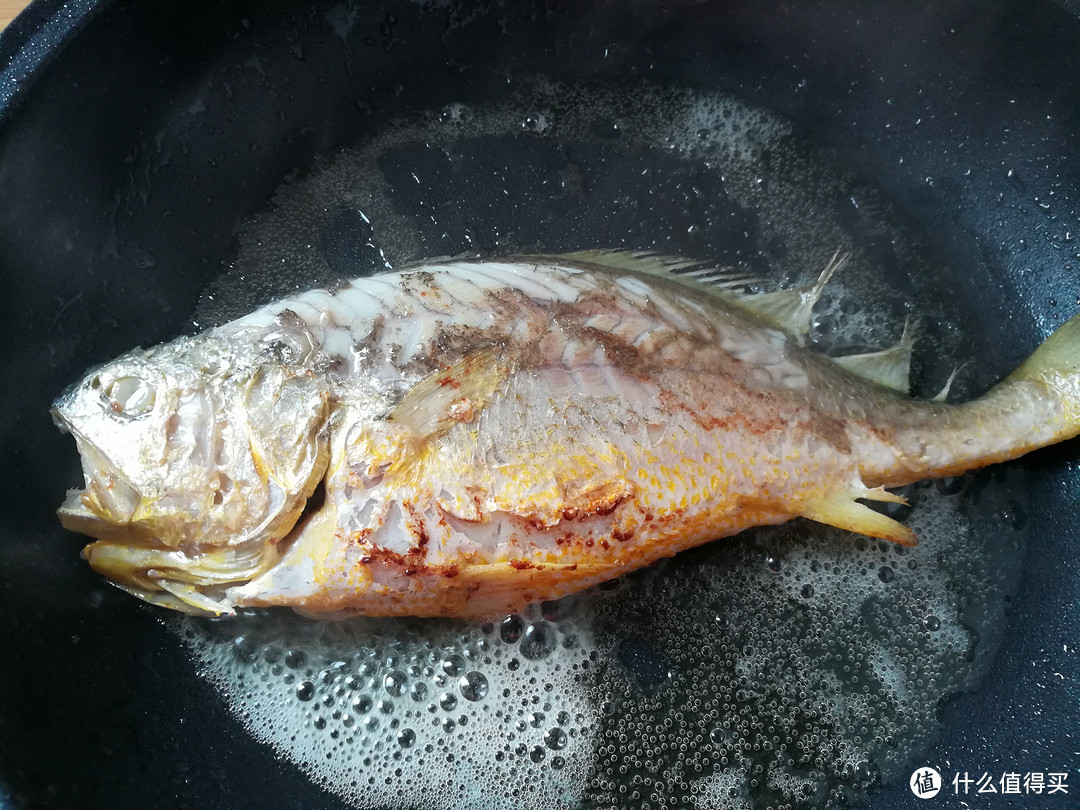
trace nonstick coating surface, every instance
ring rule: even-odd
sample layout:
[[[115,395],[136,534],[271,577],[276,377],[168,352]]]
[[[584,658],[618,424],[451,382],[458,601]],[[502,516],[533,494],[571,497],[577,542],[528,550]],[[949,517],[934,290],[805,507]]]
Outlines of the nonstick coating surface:
[[[52,511],[80,476],[71,443],[54,429],[46,412],[53,397],[92,363],[169,338],[185,327],[201,289],[217,274],[242,219],[261,207],[286,174],[342,147],[397,113],[499,97],[508,75],[538,73],[564,77],[642,77],[734,93],[802,123],[878,184],[923,225],[956,274],[955,292],[982,316],[980,332],[970,335],[989,377],[1004,375],[1080,302],[1080,23],[1067,6],[1045,3],[674,3],[474,4],[357,3],[350,33],[338,37],[331,23],[346,7],[328,2],[39,2],[0,39],[0,263],[4,284],[0,557],[0,804],[18,807],[217,807],[340,806],[242,731],[150,612],[103,583],[74,554],[77,543],[59,529]],[[1080,668],[1075,650],[1080,584],[1076,497],[1079,450],[1075,442],[1020,461],[1032,471],[1030,557],[1000,563],[1025,569],[1007,644],[984,687],[947,704],[941,738],[927,760],[995,771],[1055,770],[1075,765]],[[874,807],[921,807],[903,784],[874,795]],[[196,100],[205,105],[196,126],[185,113]]]

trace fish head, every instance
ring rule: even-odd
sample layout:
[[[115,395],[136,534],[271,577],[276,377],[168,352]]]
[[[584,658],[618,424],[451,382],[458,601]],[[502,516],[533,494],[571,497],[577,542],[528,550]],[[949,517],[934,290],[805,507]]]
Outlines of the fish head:
[[[221,600],[225,588],[263,572],[279,558],[278,543],[290,530],[327,469],[329,397],[325,376],[315,367],[313,342],[303,325],[280,321],[225,334],[213,331],[146,350],[135,350],[93,370],[57,400],[51,412],[58,426],[76,438],[86,488],[71,491],[58,512],[64,527],[97,539],[83,551],[92,568],[143,599],[192,612],[227,612],[231,606]]]

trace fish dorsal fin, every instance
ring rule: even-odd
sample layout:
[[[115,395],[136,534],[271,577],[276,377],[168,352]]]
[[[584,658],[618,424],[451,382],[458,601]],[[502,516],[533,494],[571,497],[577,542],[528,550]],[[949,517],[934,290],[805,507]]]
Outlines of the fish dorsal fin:
[[[549,258],[576,261],[599,266],[609,269],[658,276],[681,282],[699,289],[703,286],[741,308],[749,311],[770,324],[799,337],[809,332],[813,307],[819,299],[826,284],[835,272],[843,267],[848,257],[836,251],[815,283],[796,288],[764,293],[746,293],[738,289],[761,280],[727,267],[720,267],[700,261],[677,256],[668,256],[652,252],[590,250],[571,253]]]
[[[839,365],[863,378],[904,394],[909,393],[910,384],[909,380],[911,359],[914,343],[914,333],[917,326],[917,320],[909,318],[905,323],[902,336],[892,347],[879,351],[831,358]]]
[[[722,294],[759,280],[730,267],[721,267],[711,263],[679,256],[665,255],[650,251],[584,250],[553,256],[537,257],[558,261],[580,262],[612,270],[655,276],[680,281],[690,286],[702,285]]]
[[[816,281],[812,284],[761,294],[743,294],[738,296],[737,303],[744,308],[753,312],[761,318],[793,335],[802,336],[809,333],[813,308],[819,299],[825,286],[834,274],[846,264],[848,256],[837,251],[828,262]]]
[[[903,504],[907,503],[906,499],[881,487],[870,489],[859,481],[855,481],[851,487],[829,491],[819,496],[805,499],[799,504],[797,514],[821,523],[865,535],[889,540],[907,546],[913,546],[918,543],[914,532],[906,526],[858,501],[860,499]]]
[[[508,373],[508,369],[495,348],[486,348],[467,355],[447,368],[425,377],[407,391],[391,412],[389,419],[409,429],[414,442],[425,443],[444,434],[457,423],[472,421],[487,404]]]

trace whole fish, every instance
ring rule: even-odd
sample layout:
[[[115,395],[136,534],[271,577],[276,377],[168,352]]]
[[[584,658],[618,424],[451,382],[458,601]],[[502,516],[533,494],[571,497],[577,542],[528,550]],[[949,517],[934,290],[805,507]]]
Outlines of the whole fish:
[[[241,606],[285,605],[313,614],[488,616],[584,589],[716,538],[798,516],[907,545],[916,542],[911,530],[862,501],[903,501],[885,488],[1001,461],[1080,433],[1080,318],[1067,322],[1018,370],[980,399],[960,406],[906,397],[910,333],[889,351],[833,359],[803,347],[811,309],[840,260],[835,258],[814,286],[751,296],[736,277],[682,260],[596,251],[557,257],[437,262],[296,295],[205,333],[123,356],[90,372],[54,404],[54,419],[78,441],[86,490],[72,491],[58,512],[64,527],[97,538],[83,551],[92,568],[148,602],[190,612],[220,614]]]

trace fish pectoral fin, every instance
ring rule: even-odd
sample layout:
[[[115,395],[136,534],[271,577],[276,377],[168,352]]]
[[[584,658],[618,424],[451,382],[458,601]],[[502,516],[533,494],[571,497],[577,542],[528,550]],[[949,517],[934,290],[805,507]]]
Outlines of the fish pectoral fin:
[[[809,333],[813,307],[820,298],[825,286],[834,274],[846,264],[848,256],[837,251],[828,262],[817,280],[812,284],[794,288],[766,293],[739,295],[735,300],[738,306],[751,312],[767,322],[782,329],[795,336],[803,336]]]
[[[849,489],[836,490],[801,502],[796,514],[824,524],[865,535],[889,540],[907,546],[917,545],[916,534],[906,526],[858,501],[860,499],[906,504],[907,500],[880,487],[872,489],[860,484]]]
[[[416,442],[423,444],[448,432],[455,424],[472,421],[489,402],[510,371],[508,364],[502,360],[496,348],[487,348],[470,354],[448,367],[424,378],[407,391],[391,412],[389,419],[407,428]]]
[[[558,474],[556,477],[562,487],[565,500],[563,506],[564,517],[580,518],[598,514],[605,515],[611,513],[617,506],[636,492],[637,488],[632,482],[619,475],[604,475],[602,470],[596,467],[590,469],[587,461],[576,465],[578,475],[575,480],[568,481]],[[582,474],[595,472],[595,475]]]
[[[901,393],[908,394],[910,387],[909,377],[912,353],[914,345],[914,332],[918,322],[910,317],[905,323],[903,333],[898,342],[891,347],[880,351],[831,358],[836,364],[865,379]]]

